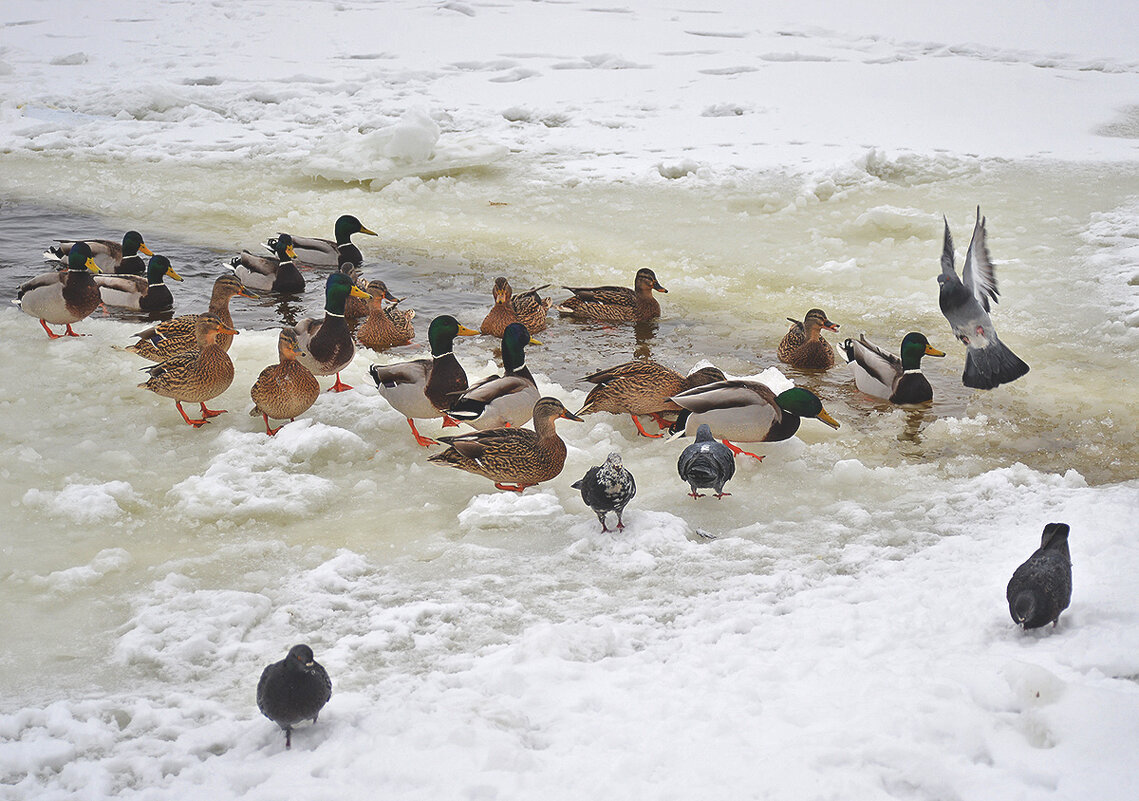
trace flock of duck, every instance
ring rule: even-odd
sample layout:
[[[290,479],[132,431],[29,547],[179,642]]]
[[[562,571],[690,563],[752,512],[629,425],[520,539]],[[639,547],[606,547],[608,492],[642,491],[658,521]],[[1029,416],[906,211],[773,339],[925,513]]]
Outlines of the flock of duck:
[[[447,447],[428,460],[487,477],[500,489],[518,492],[561,475],[567,448],[556,432],[555,421],[600,412],[630,415],[640,436],[663,437],[644,428],[642,417],[675,434],[695,437],[678,457],[677,470],[695,500],[706,488],[722,499],[739,455],[763,458],[732,443],[785,440],[794,435],[804,417],[838,428],[815,393],[798,386],[777,394],[757,380],[731,379],[716,367],[704,367],[684,376],[652,360],[636,360],[594,372],[581,380],[594,384],[576,415],[554,397],[542,397],[525,362],[525,349],[546,326],[551,307],[562,315],[608,323],[645,322],[661,315],[654,293],[666,293],[652,269],[641,268],[631,287],[565,287],[572,295],[554,306],[539,286],[516,295],[505,277],[495,280],[492,306],[477,332],[445,314],[432,319],[427,332],[430,357],[369,368],[380,395],[406,418],[418,445]],[[411,342],[414,314],[379,281],[364,278],[362,254],[351,238],[355,234],[376,235],[351,214],[337,219],[332,240],[281,233],[266,242],[272,257],[243,251],[216,280],[207,312],[174,317],[137,333],[135,342],[121,349],[154,362],[142,387],[173,400],[186,423],[198,428],[223,411],[205,405],[230,387],[235,373],[227,351],[237,332],[228,309],[233,296],[304,292],[306,281],[298,266],[335,268],[325,278],[325,314],[279,331],[278,362],[263,369],[250,390],[253,416],[262,416],[268,435],[277,433],[270,420],[293,420],[311,407],[321,392],[317,376],[336,376],[330,391],[348,390],[339,374],[354,358],[357,343],[379,350]],[[121,241],[60,241],[44,255],[59,266],[20,285],[16,302],[24,312],[38,319],[49,337],[79,336],[71,327],[104,304],[146,311],[172,310],[173,299],[163,279],[182,280],[164,256],[152,253],[138,233],[130,230]],[[985,221],[979,210],[961,276],[956,273],[952,240],[946,220],[938,302],[956,337],[967,347],[963,384],[988,390],[1026,374],[1028,367],[999,340],[988,312],[999,294],[986,243]],[[906,334],[896,356],[861,336],[838,345],[860,392],[898,404],[929,404],[934,393],[920,366],[924,356],[944,357],[920,332]],[[1066,524],[1048,524],[1039,550],[1015,573],[1006,591],[1011,615],[1025,629],[1055,623],[1070,599],[1071,577]],[[297,645],[284,660],[266,667],[258,687],[258,708],[285,730],[288,747],[293,724],[316,717],[331,695],[331,682],[307,645]],[[614,512],[620,530],[623,510],[636,493],[636,482],[616,452],[573,484],[607,532],[607,514]],[[792,324],[777,348],[778,360],[802,370],[827,370],[835,365],[835,349],[820,334],[839,328],[817,307]],[[471,384],[454,353],[455,338],[481,334],[500,338],[504,371]],[[468,433],[430,438],[417,431],[415,420],[442,419],[444,427],[469,425]],[[181,404],[199,403],[200,417],[191,419]],[[65,334],[56,334],[49,325],[66,325]],[[353,330],[346,319],[362,319]]]

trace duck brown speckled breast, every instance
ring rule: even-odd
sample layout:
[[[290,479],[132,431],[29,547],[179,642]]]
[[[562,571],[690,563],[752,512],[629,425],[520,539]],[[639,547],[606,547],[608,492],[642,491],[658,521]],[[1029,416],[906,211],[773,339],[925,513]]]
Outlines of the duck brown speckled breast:
[[[559,313],[577,318],[616,322],[644,322],[660,317],[660,307],[652,291],[667,292],[658,282],[654,272],[646,267],[637,272],[633,290],[625,287],[607,286],[590,288],[576,287],[564,287],[575,294],[557,306]]]
[[[810,309],[802,322],[788,318],[792,325],[780,343],[777,354],[780,361],[800,369],[817,369],[824,370],[834,366],[835,360],[833,348],[820,336],[821,328],[836,331],[839,326],[828,319],[825,313],[820,309]]]

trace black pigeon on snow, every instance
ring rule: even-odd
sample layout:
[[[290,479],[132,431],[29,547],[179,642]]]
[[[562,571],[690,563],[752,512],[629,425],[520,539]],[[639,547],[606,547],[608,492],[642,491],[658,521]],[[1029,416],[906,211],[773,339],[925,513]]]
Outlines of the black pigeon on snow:
[[[602,465],[589,468],[584,477],[570,486],[580,491],[583,501],[596,513],[604,531],[608,531],[606,524],[607,513],[611,511],[617,512],[617,529],[623,529],[622,514],[624,509],[636,493],[636,485],[632,474],[624,468],[619,453],[611,452]]]
[[[1069,607],[1072,586],[1070,553],[1068,543],[1069,525],[1062,523],[1050,523],[1045,526],[1040,547],[1021,565],[1016,569],[1007,587],[1006,596],[1013,620],[1025,629],[1039,628],[1050,622],[1055,626],[1062,611]]]
[[[688,494],[695,499],[703,496],[697,489],[704,488],[715,489],[715,497],[719,499],[730,494],[723,492],[723,486],[733,477],[735,470],[734,455],[729,448],[714,438],[708,424],[700,424],[697,430],[696,441],[684,449],[678,459],[677,467],[680,477],[689,484],[692,491]]]
[[[332,686],[329,676],[323,667],[315,661],[312,649],[308,645],[300,644],[292,647],[285,659],[267,666],[262,673],[257,687],[257,705],[263,715],[277,723],[286,732],[286,748],[291,748],[291,732],[293,726],[305,720],[316,722],[320,711],[330,698]]]
[[[947,220],[945,224],[944,242],[941,260],[942,271],[939,277],[939,304],[955,335],[967,348],[966,361],[962,379],[965,386],[981,389],[991,389],[1019,378],[1029,371],[1029,366],[1000,341],[989,316],[990,302],[996,303],[999,294],[993,266],[987,249],[985,223],[978,206],[977,219],[960,279],[956,274],[953,244]]]

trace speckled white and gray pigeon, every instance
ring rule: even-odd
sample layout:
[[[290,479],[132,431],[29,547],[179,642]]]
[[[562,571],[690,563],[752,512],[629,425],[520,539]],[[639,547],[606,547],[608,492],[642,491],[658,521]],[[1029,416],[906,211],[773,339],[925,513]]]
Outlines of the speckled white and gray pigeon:
[[[570,486],[579,490],[583,500],[597,515],[602,525],[602,531],[608,531],[606,520],[607,513],[612,511],[617,513],[617,529],[623,529],[622,515],[624,509],[636,493],[636,485],[632,474],[623,466],[621,456],[616,452],[611,452],[602,465],[589,468],[584,477]]]
[[[719,499],[730,494],[723,492],[723,486],[733,477],[735,470],[734,455],[728,447],[715,439],[708,424],[700,424],[697,430],[695,442],[684,449],[678,459],[677,467],[680,477],[689,484],[692,491],[688,494],[695,499],[703,496],[697,489],[704,488],[711,488],[715,490],[715,497]]]
[[[1021,565],[1016,569],[1007,587],[1006,596],[1013,620],[1025,629],[1039,628],[1050,622],[1055,626],[1060,615],[1070,604],[1072,585],[1070,553],[1068,543],[1069,525],[1062,523],[1050,523],[1045,526],[1040,547]]]
[[[947,220],[945,224],[944,245],[941,259],[942,273],[938,276],[940,307],[955,335],[967,348],[966,361],[962,379],[965,386],[981,389],[991,389],[1019,378],[1029,371],[1029,366],[1000,341],[989,316],[990,302],[996,303],[999,294],[994,270],[987,250],[985,222],[977,208],[977,219],[960,279],[955,272],[953,244]]]

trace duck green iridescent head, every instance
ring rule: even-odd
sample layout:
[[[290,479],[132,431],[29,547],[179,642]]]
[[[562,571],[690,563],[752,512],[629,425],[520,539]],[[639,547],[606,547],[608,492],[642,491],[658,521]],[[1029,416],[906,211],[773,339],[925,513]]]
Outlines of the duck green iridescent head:
[[[524,324],[515,322],[508,325],[504,330],[502,338],[502,350],[504,367],[508,370],[515,370],[521,368],[524,364],[524,349],[527,344],[541,345],[542,343],[532,337]]]
[[[343,215],[337,219],[335,226],[335,235],[337,244],[344,244],[349,242],[352,235],[356,233],[361,233],[369,235],[378,236],[375,232],[364,227],[358,218],[352,215]]]
[[[456,336],[477,336],[479,332],[462,326],[452,315],[442,315],[433,319],[429,327],[428,336],[433,356],[444,355],[452,350],[454,340]]]
[[[68,264],[67,269],[70,271],[80,271],[89,270],[94,273],[101,272],[94,260],[91,249],[87,243],[81,241],[73,244],[68,255]]]
[[[356,285],[347,274],[339,272],[329,274],[326,284],[326,303],[325,308],[326,312],[343,317],[347,299],[350,295],[367,299],[371,297]]]
[[[944,357],[945,353],[934,348],[929,344],[927,339],[922,333],[912,332],[906,335],[901,344],[901,361],[904,370],[918,369],[923,356],[928,355],[938,357]]]
[[[150,256],[154,255],[150,249],[145,245],[142,235],[136,231],[132,230],[126,232],[122,240],[122,254],[124,258],[136,255],[140,251],[144,254]]]
[[[815,418],[835,429],[839,428],[840,424],[831,417],[825,410],[819,398],[811,391],[801,387],[794,387],[777,395],[776,400],[781,409],[804,418]]]
[[[274,253],[281,262],[290,261],[294,260],[296,256],[293,246],[294,243],[292,237],[286,233],[282,233],[274,240],[273,245]]]
[[[184,279],[174,271],[167,257],[160,255],[153,255],[149,262],[147,269],[147,279],[149,284],[154,285],[163,283],[164,277],[169,277],[180,282]]]

